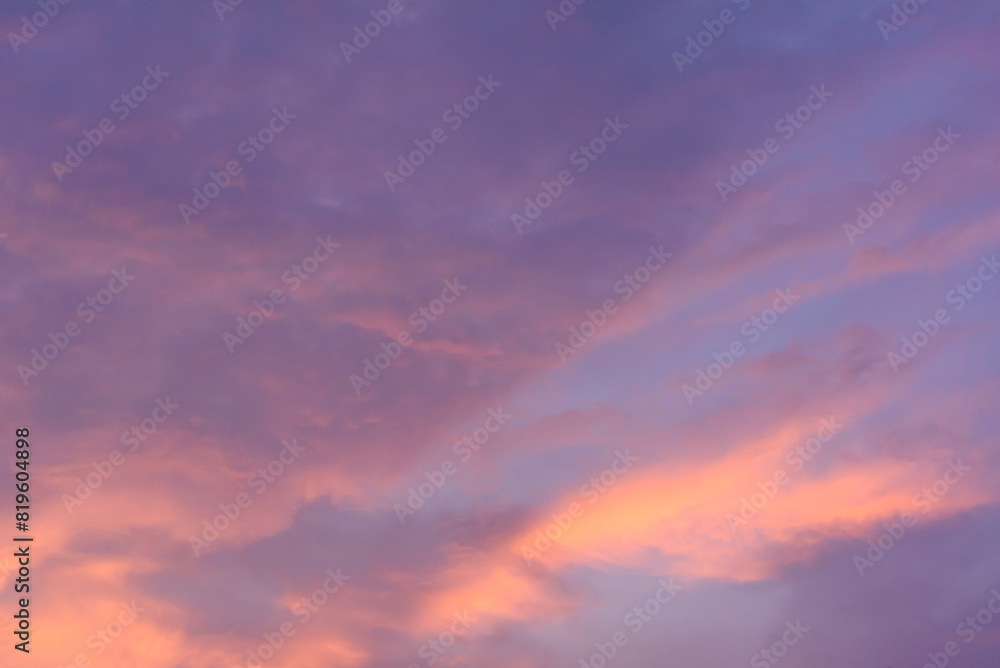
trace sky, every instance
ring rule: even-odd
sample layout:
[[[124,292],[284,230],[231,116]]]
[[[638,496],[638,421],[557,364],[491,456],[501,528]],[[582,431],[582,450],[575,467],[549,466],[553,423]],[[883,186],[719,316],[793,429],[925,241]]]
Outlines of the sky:
[[[990,1],[594,1],[467,3],[421,0],[319,2],[11,0],[0,9],[0,394],[4,460],[0,498],[12,540],[0,555],[2,666],[225,668],[615,667],[995,668],[1000,657],[1000,453],[998,446],[1000,251],[998,6]],[[25,528],[15,525],[17,473],[29,473]],[[23,546],[31,552],[27,590],[16,590]]]

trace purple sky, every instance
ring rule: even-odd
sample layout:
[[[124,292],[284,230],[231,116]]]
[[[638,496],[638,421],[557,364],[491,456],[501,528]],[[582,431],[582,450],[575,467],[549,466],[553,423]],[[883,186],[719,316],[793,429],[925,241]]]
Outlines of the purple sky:
[[[12,454],[16,427],[30,427],[33,558],[31,655],[4,647],[0,666],[215,668],[254,665],[297,668],[771,666],[902,668],[945,659],[961,668],[995,668],[1000,657],[999,353],[1000,249],[999,6],[989,2],[630,2],[450,3],[433,0],[262,3],[17,0],[0,9],[0,307],[3,313],[2,425]],[[5,638],[11,644],[14,558],[0,561]],[[14,457],[9,455],[0,497],[13,515]]]

